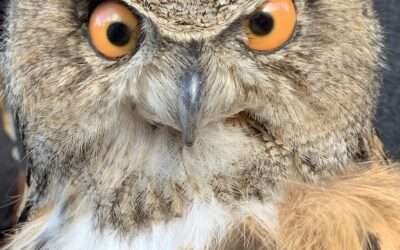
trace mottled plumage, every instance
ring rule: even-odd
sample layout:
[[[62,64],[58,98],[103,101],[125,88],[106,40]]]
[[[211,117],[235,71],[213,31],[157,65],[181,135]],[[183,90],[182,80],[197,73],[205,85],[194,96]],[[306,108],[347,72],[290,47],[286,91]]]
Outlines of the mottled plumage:
[[[295,33],[284,47],[272,53],[254,51],[245,46],[243,23],[264,1],[257,0],[173,1],[123,1],[142,17],[141,40],[136,52],[114,61],[105,59],[93,49],[88,37],[88,22],[91,9],[99,2],[86,0],[13,0],[8,3],[1,56],[5,95],[9,106],[16,115],[31,170],[29,200],[31,220],[21,235],[27,250],[40,246],[51,249],[162,249],[202,249],[216,246],[227,234],[232,226],[248,216],[259,216],[271,230],[279,226],[276,203],[287,189],[287,183],[318,183],[320,178],[339,174],[359,162],[383,159],[374,147],[376,139],[371,122],[374,114],[379,86],[379,71],[381,64],[381,32],[370,0],[296,0],[297,22]],[[183,142],[180,116],[182,112],[180,79],[193,69],[199,74],[202,89],[193,145]]]

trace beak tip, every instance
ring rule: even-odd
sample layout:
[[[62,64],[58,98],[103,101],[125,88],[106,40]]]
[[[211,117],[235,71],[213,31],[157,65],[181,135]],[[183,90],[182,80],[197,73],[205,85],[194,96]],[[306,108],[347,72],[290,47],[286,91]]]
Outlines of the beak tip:
[[[188,147],[192,147],[194,143],[195,142],[185,142],[185,146]]]
[[[195,141],[195,136],[194,138],[193,134],[185,134],[184,132],[183,137],[183,141],[185,146],[187,147],[191,147],[193,146]]]

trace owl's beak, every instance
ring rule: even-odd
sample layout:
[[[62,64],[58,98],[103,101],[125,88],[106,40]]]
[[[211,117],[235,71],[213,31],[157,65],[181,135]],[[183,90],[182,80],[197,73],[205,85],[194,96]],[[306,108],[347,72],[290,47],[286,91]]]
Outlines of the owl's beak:
[[[181,85],[180,94],[178,102],[178,117],[182,133],[183,140],[186,146],[192,146],[195,140],[196,134],[197,125],[199,120],[201,104],[202,80],[201,74],[199,72],[191,70],[187,70],[183,76],[180,81]]]

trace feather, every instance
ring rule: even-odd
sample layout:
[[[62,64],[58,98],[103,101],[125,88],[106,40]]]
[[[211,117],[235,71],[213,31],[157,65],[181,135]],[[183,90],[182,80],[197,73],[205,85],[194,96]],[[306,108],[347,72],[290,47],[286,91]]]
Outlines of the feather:
[[[289,184],[287,191],[277,205],[278,213],[279,228],[273,231],[266,227],[253,217],[246,217],[232,232],[224,242],[222,249],[240,249],[251,244],[251,248],[245,249],[282,249],[293,250],[302,249],[306,250],[321,249],[329,250],[344,249],[360,250],[369,249],[400,249],[400,169],[396,166],[388,167],[374,166],[365,171],[349,173],[336,177],[330,178],[316,184]],[[239,244],[242,248],[237,248]]]

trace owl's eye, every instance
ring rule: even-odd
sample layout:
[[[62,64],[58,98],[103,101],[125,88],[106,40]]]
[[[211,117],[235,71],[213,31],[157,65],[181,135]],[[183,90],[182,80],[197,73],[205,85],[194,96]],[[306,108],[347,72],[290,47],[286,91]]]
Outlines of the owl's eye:
[[[262,7],[245,22],[245,28],[247,36],[246,44],[249,48],[260,51],[272,52],[282,47],[291,37],[294,32],[297,18],[296,9],[293,0],[268,0]]]
[[[89,33],[92,46],[101,54],[107,58],[114,60],[134,52],[137,46],[140,35],[140,22],[138,17],[125,5],[116,1],[105,1],[96,7],[90,16],[89,25]]]

